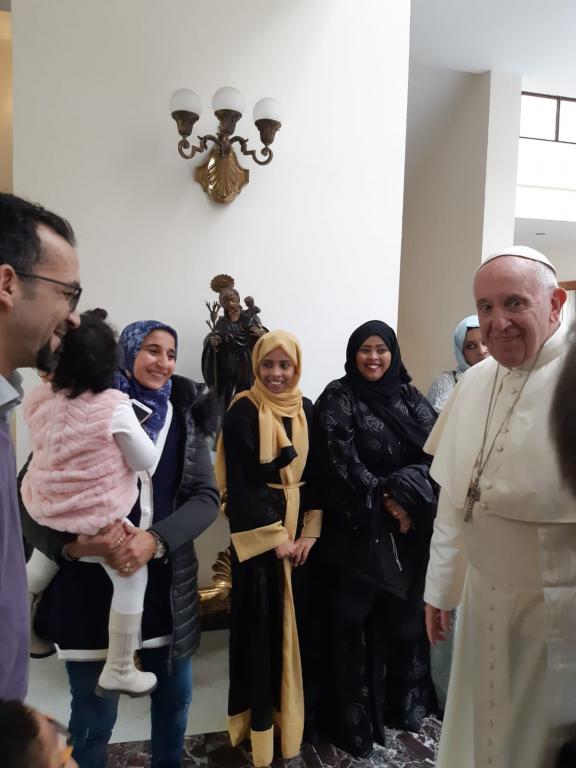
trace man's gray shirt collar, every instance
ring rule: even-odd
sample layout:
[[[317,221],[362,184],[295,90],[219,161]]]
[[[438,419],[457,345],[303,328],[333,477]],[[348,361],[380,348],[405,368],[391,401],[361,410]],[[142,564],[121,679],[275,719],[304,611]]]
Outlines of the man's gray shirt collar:
[[[6,419],[9,412],[20,403],[23,395],[22,384],[22,377],[16,370],[9,380],[0,375],[0,419]]]

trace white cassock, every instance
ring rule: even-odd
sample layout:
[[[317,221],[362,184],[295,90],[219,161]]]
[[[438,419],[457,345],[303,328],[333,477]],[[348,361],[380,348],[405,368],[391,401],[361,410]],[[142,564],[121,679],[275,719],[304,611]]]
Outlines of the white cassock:
[[[525,380],[526,384],[506,429],[497,437],[480,481],[481,499],[474,504],[471,521],[464,522],[467,492],[473,477],[473,467],[481,447],[490,396],[498,364],[491,358],[473,367],[464,375],[425,446],[435,456],[430,473],[442,488],[432,542],[424,601],[444,611],[459,607],[451,678],[436,768],[551,768],[562,741],[576,733],[576,503],[559,478],[548,422],[550,404],[566,348],[566,331],[561,326],[545,344],[534,368],[500,368],[495,391],[496,400],[486,442],[486,452]]]

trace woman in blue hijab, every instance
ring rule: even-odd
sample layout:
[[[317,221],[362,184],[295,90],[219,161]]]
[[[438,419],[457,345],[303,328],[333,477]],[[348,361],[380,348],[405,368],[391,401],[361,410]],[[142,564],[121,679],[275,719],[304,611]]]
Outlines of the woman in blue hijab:
[[[449,399],[459,379],[470,367],[483,360],[488,355],[488,351],[482,340],[477,315],[472,315],[465,318],[457,325],[453,335],[454,352],[457,364],[457,369],[443,372],[434,379],[427,395],[427,399],[439,414]]]
[[[114,385],[151,411],[142,425],[156,445],[158,457],[155,467],[139,474],[140,495],[128,516],[133,526],[117,523],[93,537],[64,538],[55,532],[48,542],[34,523],[23,522],[26,537],[47,556],[63,562],[60,570],[49,586],[38,607],[35,625],[40,635],[57,643],[59,656],[65,660],[72,696],[69,730],[73,738],[75,760],[87,768],[106,768],[107,747],[117,715],[118,698],[100,698],[94,691],[109,641],[106,629],[112,588],[103,569],[76,560],[83,555],[100,555],[121,574],[130,574],[135,568],[148,567],[148,578],[141,628],[141,642],[138,653],[143,670],[156,674],[158,686],[151,694],[151,765],[155,768],[179,768],[192,693],[191,656],[199,645],[200,631],[196,574],[199,569],[193,541],[216,519],[219,503],[206,439],[211,426],[202,393],[204,385],[175,374],[178,341],[175,330],[162,322],[148,320],[132,323],[123,330],[119,340],[119,366]]]

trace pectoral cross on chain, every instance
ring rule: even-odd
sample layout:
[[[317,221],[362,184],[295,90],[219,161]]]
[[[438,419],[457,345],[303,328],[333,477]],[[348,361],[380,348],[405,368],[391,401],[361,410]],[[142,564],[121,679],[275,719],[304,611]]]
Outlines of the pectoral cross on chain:
[[[472,518],[472,513],[474,504],[480,501],[481,495],[479,484],[479,478],[476,478],[471,484],[467,492],[464,522],[470,522]]]

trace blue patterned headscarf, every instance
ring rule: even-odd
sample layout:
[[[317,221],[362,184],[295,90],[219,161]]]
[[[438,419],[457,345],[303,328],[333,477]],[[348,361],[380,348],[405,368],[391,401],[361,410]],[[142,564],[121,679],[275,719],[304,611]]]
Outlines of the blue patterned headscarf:
[[[464,372],[470,367],[469,363],[466,361],[463,350],[466,335],[468,330],[479,328],[479,321],[477,315],[472,315],[463,319],[457,326],[454,332],[453,338],[454,344],[454,351],[459,371]]]
[[[148,389],[140,385],[133,376],[134,363],[145,339],[150,333],[156,330],[165,330],[174,337],[176,349],[178,341],[176,331],[171,327],[158,321],[150,320],[146,321],[137,321],[125,327],[119,338],[119,369],[114,376],[114,386],[118,389],[151,408],[152,414],[141,426],[155,443],[165,422],[172,386],[171,379],[159,390]]]

